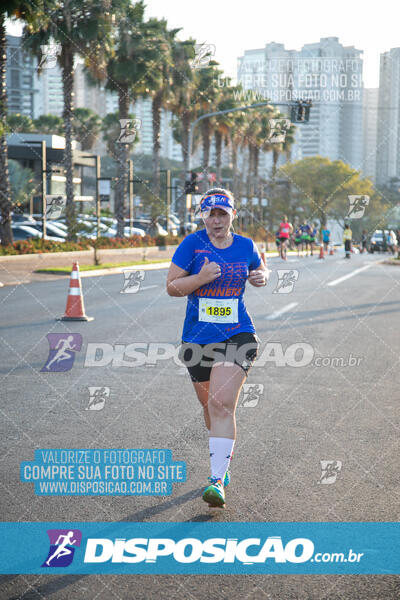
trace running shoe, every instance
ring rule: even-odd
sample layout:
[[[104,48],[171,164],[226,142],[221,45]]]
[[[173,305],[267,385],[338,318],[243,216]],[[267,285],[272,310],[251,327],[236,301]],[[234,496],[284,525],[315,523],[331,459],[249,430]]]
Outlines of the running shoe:
[[[212,507],[220,507],[222,508],[225,504],[225,495],[223,483],[220,479],[209,477],[210,485],[206,488],[202,496],[204,501],[208,503]]]
[[[230,482],[230,473],[228,469],[225,474],[223,484],[225,489],[229,484]]]

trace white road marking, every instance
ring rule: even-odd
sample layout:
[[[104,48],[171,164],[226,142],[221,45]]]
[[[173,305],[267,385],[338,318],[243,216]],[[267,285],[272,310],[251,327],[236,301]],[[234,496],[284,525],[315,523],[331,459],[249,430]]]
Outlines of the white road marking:
[[[374,261],[347,274],[339,278],[327,283],[327,286],[334,286],[352,277],[357,274],[366,270],[382,261]]]
[[[142,286],[139,288],[140,290],[141,291],[154,288],[159,287],[159,286],[155,284],[156,285]]]
[[[289,304],[271,314],[266,317],[266,320],[273,320],[279,317],[283,314],[289,311],[298,305],[298,303],[297,302],[293,302]]]

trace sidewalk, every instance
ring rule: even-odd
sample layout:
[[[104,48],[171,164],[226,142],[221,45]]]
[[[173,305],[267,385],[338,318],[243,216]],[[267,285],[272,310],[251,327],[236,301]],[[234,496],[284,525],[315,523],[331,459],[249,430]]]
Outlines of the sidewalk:
[[[94,255],[93,250],[88,251],[34,254],[26,255],[0,256],[0,285],[14,285],[39,281],[46,281],[68,277],[70,275],[63,275],[36,273],[34,271],[41,268],[69,266],[76,261],[81,265],[94,265]],[[166,246],[164,247],[129,248],[112,250],[106,249],[97,252],[100,263],[140,261],[144,259],[153,260],[160,260],[160,263],[169,263],[176,246]],[[120,272],[121,268],[85,272],[80,275],[89,276],[101,275],[105,272]],[[145,265],[146,268],[156,266],[155,262],[153,265]]]
[[[0,288],[4,285],[14,285],[51,280],[70,277],[68,275],[36,273],[34,271],[42,268],[71,266],[76,261],[81,265],[94,265],[94,254],[92,249],[87,251],[50,253],[22,255],[0,256]],[[116,263],[145,260],[159,260],[160,262],[147,265],[141,265],[137,267],[145,270],[152,269],[167,268],[177,246],[171,246],[121,249],[111,249],[98,250],[97,255],[100,263]],[[81,277],[91,277],[119,273],[124,267],[109,268],[92,271],[81,272]],[[266,258],[277,257],[279,252],[269,252]],[[296,251],[289,251],[289,255],[296,254]],[[259,249],[261,244],[256,242]]]

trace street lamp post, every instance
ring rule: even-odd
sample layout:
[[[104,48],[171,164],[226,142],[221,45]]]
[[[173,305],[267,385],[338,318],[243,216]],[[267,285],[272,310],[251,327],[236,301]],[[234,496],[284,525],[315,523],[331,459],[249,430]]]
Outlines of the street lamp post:
[[[167,233],[169,234],[170,229],[169,224],[170,219],[171,201],[171,189],[175,186],[171,186],[171,170],[169,169],[162,169],[161,168],[160,173],[165,172],[166,174],[166,220],[167,226],[166,224]]]
[[[132,238],[133,220],[133,214],[134,210],[133,199],[133,160],[129,158],[129,182],[128,186],[129,194],[129,217],[130,235]]]
[[[101,160],[100,156],[96,154],[97,155],[85,155],[85,158],[95,159],[96,183],[95,201],[96,203],[96,214],[97,226],[96,224],[97,232],[97,238],[100,237],[100,200],[99,181],[101,177]]]
[[[42,239],[45,240],[46,238],[46,221],[47,203],[46,199],[47,175],[47,169],[46,146],[46,140],[36,141],[23,140],[23,142],[29,145],[40,144],[41,148],[41,185],[42,207]]]

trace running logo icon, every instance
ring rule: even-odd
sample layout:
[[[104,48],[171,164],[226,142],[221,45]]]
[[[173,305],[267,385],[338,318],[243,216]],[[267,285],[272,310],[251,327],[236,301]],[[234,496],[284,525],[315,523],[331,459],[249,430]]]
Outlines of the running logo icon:
[[[68,567],[72,562],[76,547],[80,546],[82,538],[82,534],[80,530],[56,529],[47,530],[50,542],[50,546],[46,561],[40,566],[45,567]]]
[[[87,406],[85,410],[94,410],[98,411],[103,409],[106,401],[110,395],[110,387],[105,387],[98,386],[96,387],[88,387],[90,398],[89,396],[89,401]]]
[[[277,272],[278,276],[278,280],[276,288],[273,291],[273,293],[287,294],[293,291],[295,283],[298,279],[299,275],[299,271],[291,269],[292,270],[279,270],[278,268]]]
[[[286,134],[291,125],[290,119],[285,118],[283,119],[269,119],[270,131],[267,140],[271,143],[285,143]]]
[[[369,203],[370,198],[366,195],[348,195],[349,203],[349,209],[347,214],[345,218],[356,219],[362,218],[364,214],[366,207]]]
[[[136,137],[137,132],[141,127],[141,119],[119,119],[120,127],[120,133],[119,137],[116,141],[118,143],[122,143],[126,144],[133,143]]]
[[[122,290],[120,290],[120,293],[136,293],[139,291],[141,283],[144,280],[145,274],[144,270],[139,270],[125,269],[123,270],[124,278],[124,284]]]
[[[320,479],[317,483],[320,484],[332,484],[336,482],[337,475],[341,471],[342,465],[342,461],[330,460],[331,461],[324,460],[320,461],[322,472]]]
[[[82,346],[82,335],[78,333],[70,334],[68,333],[58,334],[47,334],[47,338],[50,346],[48,358],[41,372],[65,372],[70,370],[74,364],[75,356],[75,352],[80,351]]]
[[[47,195],[46,200],[46,219],[52,220],[53,219],[58,219],[61,215],[66,204],[66,196],[56,195]]]
[[[199,69],[204,68],[208,66],[212,57],[215,56],[216,46],[212,44],[202,43],[204,44],[195,44],[195,56],[191,63],[191,67],[194,69]]]
[[[263,393],[264,389],[264,384],[243,384],[243,399],[240,406],[243,407],[253,407],[257,406],[260,397]]]
[[[61,53],[61,44],[51,44],[49,45],[40,45],[40,47],[42,54],[39,65],[38,64],[38,69],[47,69],[54,68],[57,64],[57,58]]]

